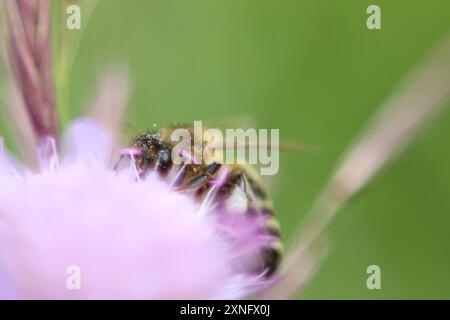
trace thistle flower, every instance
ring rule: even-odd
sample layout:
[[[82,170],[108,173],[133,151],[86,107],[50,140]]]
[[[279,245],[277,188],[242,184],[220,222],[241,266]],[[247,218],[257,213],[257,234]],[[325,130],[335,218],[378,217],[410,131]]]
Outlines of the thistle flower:
[[[74,298],[78,299],[121,298],[153,299],[172,298],[242,298],[259,292],[274,282],[265,278],[263,273],[256,273],[251,270],[252,260],[257,259],[254,252],[271,240],[260,232],[265,221],[225,214],[196,203],[190,197],[173,192],[167,184],[151,173],[145,177],[138,176],[133,161],[118,170],[113,170],[113,163],[118,150],[118,134],[128,93],[128,78],[123,70],[111,69],[101,76],[91,111],[92,118],[77,119],[69,125],[65,137],[59,135],[55,104],[53,98],[53,85],[49,49],[49,5],[48,0],[5,2],[8,32],[6,37],[11,73],[14,77],[8,91],[10,116],[18,131],[19,143],[28,146],[28,155],[37,160],[37,164],[30,166],[15,159],[2,146],[0,155],[0,298],[49,298],[53,299]],[[80,269],[80,291],[66,286],[71,265]]]
[[[49,298],[53,299],[70,298],[126,298],[149,299],[174,298],[241,298],[262,289],[270,283],[262,275],[246,273],[238,266],[246,251],[245,242],[264,244],[263,237],[259,239],[253,221],[246,223],[240,220],[230,232],[226,232],[226,224],[216,219],[216,215],[201,215],[197,204],[189,197],[172,192],[167,184],[152,174],[137,183],[133,164],[117,173],[107,168],[112,142],[106,131],[91,119],[81,119],[72,124],[64,141],[70,147],[67,153],[59,160],[52,139],[48,144],[51,155],[37,174],[21,167],[2,150],[0,158],[0,298]],[[69,290],[66,285],[68,266],[77,265],[81,271],[81,290]]]

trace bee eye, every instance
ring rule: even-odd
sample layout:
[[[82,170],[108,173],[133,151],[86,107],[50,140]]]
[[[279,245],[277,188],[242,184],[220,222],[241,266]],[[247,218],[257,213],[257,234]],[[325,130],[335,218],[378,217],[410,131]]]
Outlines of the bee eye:
[[[167,148],[165,148],[158,151],[159,158],[158,162],[158,166],[163,169],[171,167],[172,163],[171,156],[171,150]]]

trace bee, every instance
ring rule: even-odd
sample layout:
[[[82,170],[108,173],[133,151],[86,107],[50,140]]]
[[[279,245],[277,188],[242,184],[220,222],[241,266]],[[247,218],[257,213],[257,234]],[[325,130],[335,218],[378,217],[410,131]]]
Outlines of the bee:
[[[234,214],[249,215],[261,215],[259,221],[264,221],[262,227],[263,233],[273,240],[256,253],[257,261],[253,271],[262,272],[267,278],[275,273],[281,261],[283,250],[283,244],[281,240],[279,222],[275,216],[272,201],[259,175],[252,166],[244,164],[224,164],[217,162],[206,164],[203,160],[197,164],[187,161],[174,165],[171,154],[176,142],[170,141],[171,133],[178,128],[184,128],[193,134],[193,128],[186,126],[173,126],[165,129],[145,131],[137,135],[130,143],[130,147],[139,151],[134,158],[135,165],[139,174],[144,176],[151,171],[158,173],[160,177],[166,180],[175,191],[185,193],[190,193],[198,203],[204,203],[205,199],[211,191],[214,182],[224,176],[223,181],[217,189],[213,201],[213,206]]]

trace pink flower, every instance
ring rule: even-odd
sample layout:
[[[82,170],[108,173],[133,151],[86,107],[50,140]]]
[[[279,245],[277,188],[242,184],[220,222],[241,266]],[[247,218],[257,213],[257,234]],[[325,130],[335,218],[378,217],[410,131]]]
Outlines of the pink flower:
[[[126,70],[112,68],[102,75],[90,107],[92,117],[72,122],[65,137],[60,136],[57,110],[54,95],[53,66],[50,49],[50,2],[44,0],[38,7],[27,1],[9,2],[5,4],[7,23],[9,57],[12,73],[8,108],[17,148],[28,165],[23,165],[8,155],[6,151],[0,149],[0,299],[91,299],[240,298],[259,292],[273,283],[260,272],[253,272],[251,267],[258,263],[258,252],[270,239],[261,230],[265,221],[225,214],[211,207],[212,194],[204,203],[197,203],[191,198],[171,190],[168,184],[153,174],[141,178],[132,161],[119,170],[113,170],[118,152],[118,139],[128,95],[129,82]]]
[[[128,168],[116,173],[107,166],[111,153],[112,139],[100,125],[89,119],[82,119],[72,123],[64,140],[69,149],[59,160],[49,141],[51,157],[42,163],[38,173],[22,168],[2,150],[0,159],[0,298],[63,299],[162,299],[242,298],[261,290],[271,284],[262,274],[252,274],[240,266],[243,257],[265,241],[254,227],[254,221],[241,221],[229,232],[222,219],[217,219],[218,213],[199,214],[199,206],[190,197],[171,191],[167,184],[153,174],[137,182],[132,163]],[[67,284],[72,274],[66,272],[70,266],[80,267],[80,289],[71,289]]]

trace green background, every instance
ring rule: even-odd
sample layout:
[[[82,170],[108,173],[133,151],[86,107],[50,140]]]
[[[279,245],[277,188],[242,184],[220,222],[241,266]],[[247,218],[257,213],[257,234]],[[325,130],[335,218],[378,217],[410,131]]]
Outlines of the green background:
[[[82,23],[83,36],[68,85],[71,117],[79,116],[94,87],[96,72],[109,61],[124,61],[129,64],[134,85],[127,121],[140,128],[148,128],[154,123],[163,126],[172,121],[190,122],[194,120],[215,121],[244,115],[252,117],[261,128],[279,128],[282,139],[311,143],[320,147],[324,151],[319,155],[281,154],[280,172],[275,178],[273,197],[285,240],[303,219],[328,177],[340,154],[374,111],[388,98],[402,78],[419,60],[431,45],[450,30],[450,2],[446,0],[418,1],[298,0],[100,0],[87,25]],[[403,298],[450,298],[450,112],[446,110],[371,187],[347,207],[334,222],[330,231],[330,253],[321,268],[300,297],[310,299],[323,298],[354,299]],[[366,28],[366,9],[370,3],[380,5],[382,14],[382,30],[371,31]],[[381,266],[382,290],[367,290],[366,285],[366,267],[372,264]]]

